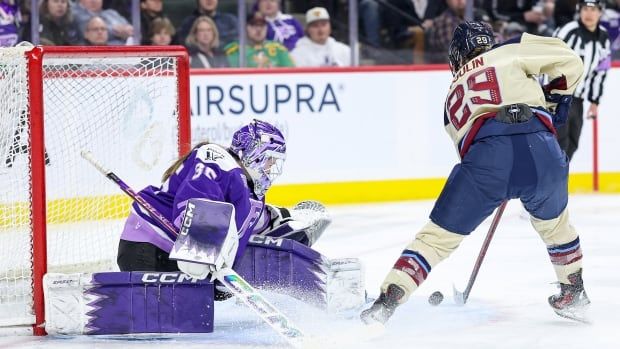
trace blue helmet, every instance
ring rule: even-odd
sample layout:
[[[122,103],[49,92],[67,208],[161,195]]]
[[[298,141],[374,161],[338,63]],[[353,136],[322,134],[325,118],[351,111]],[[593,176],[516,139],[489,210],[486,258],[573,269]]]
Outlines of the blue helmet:
[[[467,21],[458,25],[455,30],[451,41],[449,47],[448,53],[450,65],[453,75],[467,62],[478,55],[488,50],[495,44],[495,40],[493,32],[490,26],[483,22],[475,21],[471,22]]]
[[[253,121],[242,127],[234,133],[231,145],[230,150],[236,154],[250,175],[254,185],[254,191],[258,197],[262,198],[275,179],[282,173],[282,166],[286,156],[286,148],[284,136],[276,127],[266,122],[255,119]]]

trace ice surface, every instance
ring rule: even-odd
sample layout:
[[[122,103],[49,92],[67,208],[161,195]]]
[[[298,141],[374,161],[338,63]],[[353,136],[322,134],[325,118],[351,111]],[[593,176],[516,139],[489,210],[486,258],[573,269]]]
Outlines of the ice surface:
[[[268,298],[313,338],[311,347],[325,348],[383,348],[484,349],[507,348],[521,349],[620,348],[620,249],[620,195],[575,195],[570,198],[569,208],[573,224],[579,233],[584,254],[584,277],[586,289],[592,301],[590,312],[591,326],[559,318],[547,304],[546,297],[556,292],[555,276],[544,245],[527,220],[522,217],[522,209],[518,201],[511,201],[499,225],[467,304],[459,307],[452,301],[452,284],[463,291],[491,219],[487,219],[461,246],[452,256],[434,269],[425,283],[404,306],[399,308],[381,335],[375,337],[357,321],[356,313],[345,316],[326,315],[310,307],[282,296],[267,294]],[[434,202],[428,201],[328,207],[333,216],[333,222],[315,247],[329,258],[360,257],[365,265],[367,288],[370,296],[377,296],[379,284],[400,252],[425,222]],[[283,348],[287,345],[253,314],[235,301],[231,300],[216,304],[215,333],[196,335],[115,337],[111,338],[75,337],[0,337],[0,348],[201,348]],[[437,289],[445,295],[443,303],[435,307],[428,304],[427,297]]]

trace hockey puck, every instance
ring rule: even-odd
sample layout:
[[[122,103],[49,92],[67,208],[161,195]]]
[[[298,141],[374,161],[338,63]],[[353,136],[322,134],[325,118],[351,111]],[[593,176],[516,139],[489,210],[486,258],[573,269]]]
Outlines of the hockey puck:
[[[436,306],[440,304],[443,300],[443,295],[440,291],[436,291],[430,295],[428,301],[431,305]]]

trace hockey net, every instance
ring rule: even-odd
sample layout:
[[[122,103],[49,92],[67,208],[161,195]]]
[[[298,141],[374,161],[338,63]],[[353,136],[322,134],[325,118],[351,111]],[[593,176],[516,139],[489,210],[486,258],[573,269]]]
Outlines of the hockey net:
[[[90,272],[115,270],[118,240],[131,202],[111,183],[80,157],[80,150],[89,150],[135,188],[157,183],[164,170],[189,147],[189,112],[187,55],[183,49],[176,47],[158,49],[153,47],[111,48],[26,47],[0,49],[0,327],[35,326],[35,334],[43,321],[43,304],[41,278],[45,272]]]

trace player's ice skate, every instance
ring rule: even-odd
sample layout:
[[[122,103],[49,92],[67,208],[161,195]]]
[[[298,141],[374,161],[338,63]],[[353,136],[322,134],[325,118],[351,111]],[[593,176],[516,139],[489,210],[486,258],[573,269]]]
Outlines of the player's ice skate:
[[[559,283],[560,293],[555,295],[550,296],[548,300],[551,307],[559,316],[581,322],[589,323],[587,316],[587,311],[590,305],[590,301],[584,289],[581,270],[568,276],[571,284]]]
[[[405,291],[400,287],[394,284],[390,284],[388,287],[386,292],[382,292],[377,300],[373,304],[371,307],[363,311],[360,316],[361,319],[365,324],[370,325],[378,323],[383,324],[392,316],[400,301],[405,294]]]

